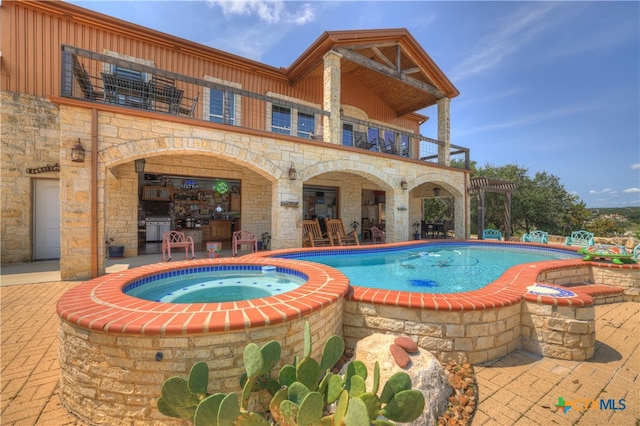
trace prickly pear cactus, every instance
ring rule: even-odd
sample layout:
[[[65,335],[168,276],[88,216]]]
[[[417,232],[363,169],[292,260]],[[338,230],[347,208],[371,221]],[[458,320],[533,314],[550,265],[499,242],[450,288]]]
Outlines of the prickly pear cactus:
[[[178,377],[172,377],[165,381],[162,388],[162,394],[157,403],[157,407],[162,414],[172,417],[193,420],[197,408],[201,401],[207,397],[208,373],[208,365],[204,362],[198,362],[191,367],[188,381]]]
[[[368,374],[365,364],[357,360],[350,363],[344,375],[333,374],[330,370],[340,359],[344,351],[344,340],[339,336],[331,336],[324,345],[320,363],[311,357],[312,345],[310,326],[306,322],[304,332],[304,352],[301,361],[295,356],[292,364],[283,366],[279,371],[277,379],[272,377],[271,370],[278,364],[281,354],[280,344],[273,340],[260,348],[254,342],[247,345],[243,354],[245,371],[240,380],[242,388],[240,399],[237,393],[207,395],[208,369],[206,362],[197,363],[192,367],[188,380],[173,376],[163,384],[162,396],[158,401],[158,409],[167,416],[193,420],[195,426],[270,426],[269,421],[259,414],[247,410],[247,403],[252,393],[267,388],[273,396],[269,405],[270,415],[278,426],[389,426],[397,422],[409,422],[418,418],[424,409],[425,402],[421,391],[411,389],[411,378],[404,372],[393,374],[384,385],[379,397],[380,369],[377,362],[374,368],[373,390],[367,391],[365,381]],[[328,405],[336,403],[333,413],[327,413]]]

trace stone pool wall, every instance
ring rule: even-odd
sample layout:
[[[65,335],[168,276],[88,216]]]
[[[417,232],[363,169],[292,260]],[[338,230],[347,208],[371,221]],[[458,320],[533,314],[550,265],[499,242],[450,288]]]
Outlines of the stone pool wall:
[[[172,424],[171,419],[159,413],[156,406],[163,382],[171,376],[187,377],[191,366],[198,361],[207,361],[210,369],[209,393],[240,391],[239,379],[244,370],[242,356],[244,348],[250,341],[261,346],[271,340],[278,340],[282,347],[281,364],[291,363],[294,355],[302,356],[304,345],[304,325],[307,320],[311,326],[314,357],[319,359],[323,343],[332,335],[341,335],[343,327],[342,314],[344,301],[342,300],[300,319],[274,325],[215,333],[164,336],[122,335],[101,333],[62,321],[59,330],[59,359],[64,368],[60,384],[61,399],[66,407],[85,421],[92,424]],[[162,361],[155,360],[157,353],[162,353]]]
[[[525,301],[523,305],[522,326],[522,347],[531,352],[552,358],[579,361],[588,359],[593,356],[595,348],[595,311],[594,306],[559,306]]]
[[[542,282],[566,286],[566,285],[585,284],[596,284],[619,287],[624,290],[623,294],[625,299],[633,301],[640,301],[640,268],[636,265],[631,264],[625,265],[616,265],[612,263],[585,262],[569,268],[554,268],[541,271],[538,280]],[[621,301],[622,297],[617,300],[608,300],[607,302]]]
[[[467,359],[469,363],[481,363],[507,354],[518,348],[521,331],[521,312],[522,308],[520,303],[505,307],[475,311],[437,311],[394,306],[388,306],[362,302],[347,301],[344,311],[344,337],[347,345],[354,346],[356,341],[375,333],[391,333],[411,337],[421,348],[431,351],[442,361]]]

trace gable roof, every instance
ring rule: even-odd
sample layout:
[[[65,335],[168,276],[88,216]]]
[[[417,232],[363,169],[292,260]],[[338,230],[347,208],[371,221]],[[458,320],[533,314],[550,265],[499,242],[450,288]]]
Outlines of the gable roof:
[[[398,29],[329,31],[322,34],[286,71],[290,83],[294,84],[308,76],[323,75],[323,56],[331,50],[342,54],[341,73],[351,73],[393,108],[399,116],[433,105],[441,98],[452,98],[458,96],[459,92],[451,82],[424,50],[406,28]]]

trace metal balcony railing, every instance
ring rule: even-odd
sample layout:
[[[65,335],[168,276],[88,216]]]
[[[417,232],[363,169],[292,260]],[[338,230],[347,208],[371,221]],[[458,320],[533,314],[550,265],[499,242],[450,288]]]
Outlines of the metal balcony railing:
[[[323,116],[330,116],[330,112],[274,96],[262,95],[210,80],[192,77],[156,68],[149,62],[134,61],[64,45],[62,49],[61,96],[182,117],[188,117],[226,125],[287,135],[305,139],[323,140]],[[341,116],[342,134],[341,145],[429,162],[444,164],[443,153],[445,143],[400,129],[350,117]],[[469,169],[469,149],[451,145],[449,155],[452,166]]]

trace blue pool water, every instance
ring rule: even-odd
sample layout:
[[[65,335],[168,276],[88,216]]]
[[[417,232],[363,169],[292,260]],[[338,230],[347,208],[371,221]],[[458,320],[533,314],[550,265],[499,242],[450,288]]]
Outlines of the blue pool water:
[[[338,253],[314,252],[304,252],[278,256],[289,259],[297,259],[315,262],[335,267],[348,277],[351,285],[363,287],[414,292],[437,293],[452,293],[470,291],[479,289],[498,279],[507,269],[518,264],[556,259],[566,259],[580,257],[573,252],[547,248],[540,249],[531,247],[515,245],[441,243],[399,248],[372,249],[363,251],[347,250]]]
[[[245,266],[241,269],[224,270],[212,268],[197,268],[184,274],[179,271],[171,271],[176,273],[167,273],[143,279],[130,284],[123,290],[128,295],[152,301],[171,303],[210,303],[246,300],[265,297],[280,294],[296,289],[307,281],[307,277],[294,271],[277,271],[273,266],[265,270],[258,266],[253,268]]]

